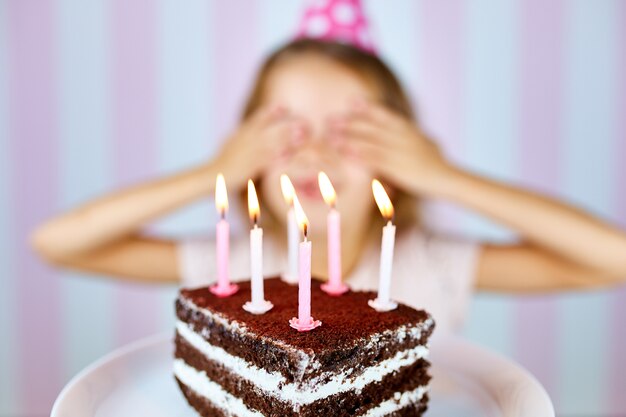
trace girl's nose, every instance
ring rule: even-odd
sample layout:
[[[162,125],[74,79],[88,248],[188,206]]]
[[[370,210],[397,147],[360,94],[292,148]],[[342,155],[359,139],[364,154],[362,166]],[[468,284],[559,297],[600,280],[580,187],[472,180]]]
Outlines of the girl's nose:
[[[314,167],[318,170],[338,162],[340,156],[336,148],[329,143],[323,135],[316,135],[303,142],[297,149],[294,155],[298,162],[304,165]]]
[[[325,120],[315,125],[313,129],[308,132],[308,138],[313,142],[323,144],[326,148],[331,147],[336,135],[336,129],[333,129],[333,124],[329,123],[329,121]]]
[[[292,145],[297,153],[304,153],[308,158],[317,159],[322,159],[332,157],[337,151],[337,147],[333,142],[333,132],[329,124],[327,119],[316,121],[299,119],[294,122],[292,130]]]

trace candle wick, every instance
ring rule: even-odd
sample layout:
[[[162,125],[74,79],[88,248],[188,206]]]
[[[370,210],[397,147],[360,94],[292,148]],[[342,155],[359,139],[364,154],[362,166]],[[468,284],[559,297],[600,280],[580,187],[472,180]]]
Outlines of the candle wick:
[[[222,208],[220,212],[220,216],[222,220],[225,220],[225,209]]]
[[[305,223],[303,226],[303,232],[305,240],[307,239],[308,229],[308,225]]]

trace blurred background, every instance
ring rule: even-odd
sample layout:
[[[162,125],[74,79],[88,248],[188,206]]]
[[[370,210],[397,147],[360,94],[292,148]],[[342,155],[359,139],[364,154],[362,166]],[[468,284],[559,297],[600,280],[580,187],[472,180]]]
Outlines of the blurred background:
[[[262,55],[293,35],[304,2],[293,0],[110,0],[0,0],[0,416],[46,416],[59,390],[78,370],[116,347],[155,332],[173,331],[175,288],[140,286],[55,270],[37,261],[27,241],[35,224],[56,213],[121,186],[176,171],[208,159],[237,120],[241,103]],[[455,162],[479,172],[566,199],[626,227],[626,2],[622,0],[371,0],[366,2],[379,50],[405,82],[419,109],[421,120]],[[626,288],[604,291],[537,296],[478,295],[465,335],[518,361],[542,381],[561,416],[626,416]],[[427,214],[437,226],[492,240],[510,240],[511,234],[496,225],[446,204],[432,203]],[[215,213],[208,199],[154,226],[156,232],[181,235],[210,231]]]

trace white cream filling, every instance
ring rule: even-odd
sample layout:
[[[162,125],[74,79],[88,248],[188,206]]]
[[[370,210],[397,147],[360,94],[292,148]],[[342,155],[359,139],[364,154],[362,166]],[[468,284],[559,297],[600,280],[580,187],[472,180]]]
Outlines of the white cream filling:
[[[384,401],[374,408],[367,411],[362,417],[370,417],[387,416],[395,411],[414,403],[418,402],[428,390],[428,386],[418,386],[415,390],[402,393],[397,392],[394,394],[394,398]]]
[[[187,386],[201,396],[205,397],[216,406],[222,409],[241,417],[262,417],[263,415],[257,411],[251,410],[239,399],[222,389],[222,387],[209,379],[205,372],[196,370],[188,365],[181,359],[174,360],[174,374]],[[424,394],[428,391],[428,387],[424,386],[420,386],[414,390],[402,393],[396,392],[392,398],[381,403],[377,406],[367,411],[363,416],[366,417],[373,417],[384,416],[420,400]]]
[[[226,391],[218,384],[210,380],[204,372],[200,372],[188,365],[181,359],[174,360],[174,374],[179,380],[194,391],[199,395],[207,399],[217,407],[241,417],[263,417],[263,414],[248,408],[241,399],[235,397]]]
[[[358,378],[350,377],[350,371],[334,375],[326,383],[319,383],[315,380],[310,381],[305,387],[294,383],[288,383],[283,375],[277,372],[269,372],[250,364],[241,358],[230,354],[219,347],[210,344],[198,334],[191,329],[188,324],[178,320],[176,325],[178,333],[191,345],[211,360],[224,366],[240,377],[253,383],[268,394],[285,402],[289,402],[299,405],[309,404],[315,401],[337,393],[352,390],[360,391],[367,385],[373,382],[381,381],[383,377],[428,355],[428,347],[420,346],[397,353],[394,357],[385,360],[365,370]]]

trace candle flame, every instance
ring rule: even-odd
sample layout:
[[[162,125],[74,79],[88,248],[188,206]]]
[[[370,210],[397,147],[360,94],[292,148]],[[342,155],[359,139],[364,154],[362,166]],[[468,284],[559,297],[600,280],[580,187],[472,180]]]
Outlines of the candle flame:
[[[248,181],[248,208],[250,219],[256,224],[260,215],[260,208],[258,199],[257,195],[253,181],[250,178]]]
[[[394,209],[392,204],[387,193],[382,185],[378,180],[374,179],[372,182],[372,188],[375,200],[382,215],[385,219],[390,220],[392,219],[394,213]]]
[[[318,173],[318,181],[321,193],[325,202],[331,207],[334,207],[336,200],[336,193],[332,184],[328,176],[323,171]]]
[[[285,200],[288,205],[292,205],[295,197],[295,190],[289,178],[286,174],[282,174],[280,178],[281,186],[282,193]]]
[[[293,203],[296,220],[305,237],[307,236],[308,230],[308,226],[309,222],[307,217],[296,195],[294,193]]]
[[[216,180],[215,195],[215,202],[217,210],[223,217],[228,209],[228,200],[226,186],[224,176],[220,173],[219,173]]]

